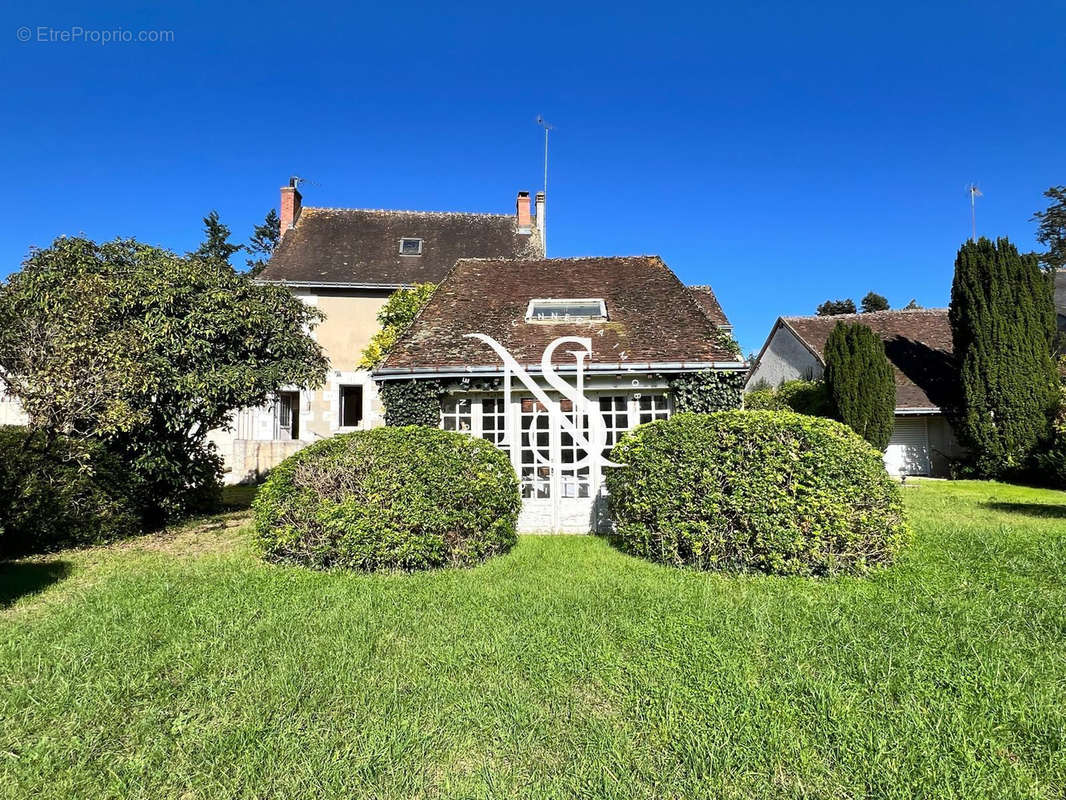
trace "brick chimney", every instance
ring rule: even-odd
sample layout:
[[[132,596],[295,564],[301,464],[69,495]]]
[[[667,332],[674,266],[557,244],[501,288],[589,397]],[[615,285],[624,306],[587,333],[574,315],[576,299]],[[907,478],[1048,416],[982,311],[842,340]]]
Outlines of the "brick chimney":
[[[528,191],[519,191],[517,198],[517,225],[520,233],[530,233],[532,228],[531,207],[530,197]]]
[[[288,186],[280,188],[280,237],[284,237],[287,231],[294,227],[300,213],[302,196],[298,190],[296,178],[291,178]]]

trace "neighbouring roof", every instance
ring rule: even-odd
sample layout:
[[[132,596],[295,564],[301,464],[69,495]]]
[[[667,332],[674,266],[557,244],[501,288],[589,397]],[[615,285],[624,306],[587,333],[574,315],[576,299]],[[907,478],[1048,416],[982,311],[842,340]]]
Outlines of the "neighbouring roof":
[[[526,260],[460,259],[391,351],[380,369],[386,374],[394,370],[428,369],[455,370],[473,366],[500,367],[498,357],[486,344],[463,335],[480,332],[497,340],[521,365],[539,365],[543,351],[552,340],[564,336],[592,337],[592,364],[631,367],[652,364],[728,362],[740,366],[737,357],[722,345],[717,327],[667,265],[657,256]],[[600,298],[606,302],[607,320],[590,322],[525,322],[528,301],[540,298]],[[573,358],[563,346],[555,352],[556,362],[573,365]]]
[[[517,258],[543,255],[543,246],[535,226],[527,233],[519,233],[515,215],[345,209],[303,207],[293,228],[286,232],[261,276],[260,280],[296,283],[325,283],[393,286],[440,281],[458,259],[468,257]],[[401,238],[419,238],[423,240],[422,254],[405,256],[399,253]]]
[[[900,310],[831,316],[782,317],[780,323],[790,328],[824,365],[823,351],[830,333],[838,322],[865,324],[880,335],[885,345],[886,354],[895,371],[897,409],[936,409],[951,405],[954,392],[953,344],[947,309],[920,309],[916,310]]]
[[[712,288],[706,285],[695,285],[686,287],[699,307],[717,327],[731,330],[732,326],[721,307]]]

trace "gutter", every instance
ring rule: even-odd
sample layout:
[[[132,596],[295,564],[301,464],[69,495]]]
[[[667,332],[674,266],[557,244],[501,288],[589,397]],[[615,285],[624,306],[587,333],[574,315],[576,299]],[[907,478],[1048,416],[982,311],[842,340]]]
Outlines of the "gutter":
[[[894,416],[924,416],[939,415],[943,413],[942,409],[938,407],[901,407],[894,409]]]
[[[256,283],[289,287],[306,288],[349,289],[374,290],[394,290],[414,286],[409,283],[367,283],[312,281],[259,280],[257,278]]]
[[[667,372],[701,371],[710,369],[736,371],[747,370],[745,362],[669,362],[619,363],[598,363],[583,366],[586,373],[599,374],[641,374]],[[456,367],[433,366],[429,367],[385,367],[372,371],[372,379],[382,381],[419,378],[458,378],[474,376],[493,377],[504,377],[504,370],[499,364]],[[577,373],[577,365],[552,365],[557,373]],[[531,375],[544,373],[540,364],[522,365],[524,370]]]

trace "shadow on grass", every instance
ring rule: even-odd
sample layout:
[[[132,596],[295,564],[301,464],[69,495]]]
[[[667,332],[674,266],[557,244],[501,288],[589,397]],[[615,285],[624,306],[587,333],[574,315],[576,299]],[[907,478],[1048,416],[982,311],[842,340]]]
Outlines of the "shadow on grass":
[[[1038,503],[986,502],[981,504],[983,507],[993,510],[1019,514],[1036,517],[1058,519],[1066,519],[1066,505],[1057,505]]]
[[[6,608],[23,596],[37,593],[65,578],[71,572],[71,563],[59,560],[44,562],[0,562],[0,608]]]
[[[222,509],[225,512],[243,511],[249,509],[254,498],[259,489],[259,485],[242,485],[223,486]]]

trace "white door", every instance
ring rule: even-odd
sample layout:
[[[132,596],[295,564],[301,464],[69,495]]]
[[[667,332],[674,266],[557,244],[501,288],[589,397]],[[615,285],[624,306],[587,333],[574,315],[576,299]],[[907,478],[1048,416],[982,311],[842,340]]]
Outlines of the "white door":
[[[923,416],[913,417],[904,417],[896,416],[893,432],[884,456],[886,470],[892,475],[927,475],[931,474],[927,418]]]

